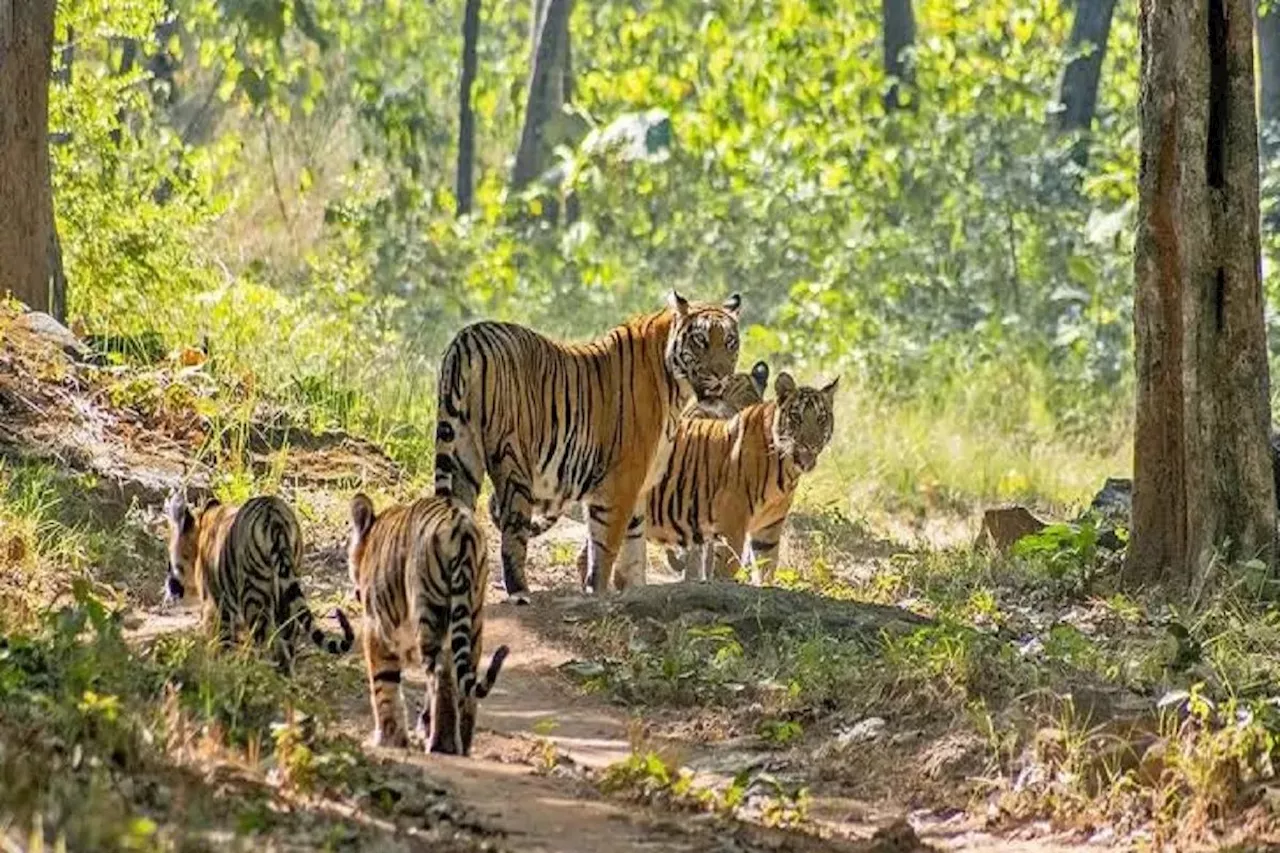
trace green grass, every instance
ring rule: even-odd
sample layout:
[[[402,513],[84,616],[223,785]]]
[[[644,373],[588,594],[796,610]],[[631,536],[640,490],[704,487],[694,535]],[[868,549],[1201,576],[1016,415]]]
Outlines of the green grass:
[[[802,507],[841,506],[854,517],[882,518],[892,514],[934,513],[964,516],[988,504],[1013,501],[1063,512],[1086,505],[1108,476],[1126,476],[1131,469],[1128,406],[1118,404],[1116,414],[1096,423],[1087,439],[1072,436],[1044,410],[1044,395],[1055,393],[1051,386],[1030,391],[1003,384],[988,372],[964,387],[953,384],[945,393],[922,400],[885,400],[872,389],[842,385],[837,401],[835,437],[812,475],[801,482],[798,499]]]

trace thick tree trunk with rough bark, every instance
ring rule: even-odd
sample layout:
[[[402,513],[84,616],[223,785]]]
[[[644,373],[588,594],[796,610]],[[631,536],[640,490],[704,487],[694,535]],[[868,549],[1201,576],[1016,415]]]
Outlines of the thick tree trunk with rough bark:
[[[1116,0],[1078,0],[1067,50],[1071,58],[1064,70],[1059,89],[1057,122],[1060,132],[1089,131],[1096,112],[1097,97]],[[1087,162],[1088,145],[1082,140],[1073,152],[1073,159],[1082,166]]]
[[[55,0],[0,0],[0,293],[9,292],[35,310],[48,311],[50,302],[50,257],[53,223],[48,140],[48,97],[53,41]]]
[[[480,22],[481,0],[466,0],[463,27],[463,46],[460,81],[459,104],[459,130],[457,167],[455,187],[458,216],[470,214],[472,207],[475,133],[472,90],[477,71],[477,51]]]
[[[1138,381],[1132,535],[1126,569],[1127,580],[1138,585],[1161,584],[1176,592],[1198,592],[1216,553],[1231,559],[1274,558],[1276,509],[1268,448],[1269,382],[1260,275],[1258,160],[1254,87],[1253,22],[1250,0],[1142,0],[1139,213],[1135,260],[1136,281],[1135,324]]]
[[[902,103],[901,86],[910,84],[913,80],[912,66],[906,53],[914,45],[915,25],[911,0],[882,0],[882,39],[885,73],[892,80],[885,96],[885,107],[889,110],[898,109]]]
[[[569,29],[572,0],[535,0],[532,63],[524,120],[511,183],[516,190],[523,189],[549,166],[552,150],[544,140],[544,132],[548,123],[559,114],[571,96]]]

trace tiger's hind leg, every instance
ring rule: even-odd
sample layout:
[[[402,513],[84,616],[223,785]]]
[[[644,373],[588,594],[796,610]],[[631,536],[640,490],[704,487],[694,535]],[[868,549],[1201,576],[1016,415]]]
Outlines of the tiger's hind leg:
[[[447,663],[442,666],[435,683],[434,700],[434,729],[427,744],[428,751],[434,753],[457,755],[463,754],[464,739],[461,730],[460,698],[456,675],[453,666]]]
[[[647,579],[647,554],[645,546],[645,520],[643,516],[635,516],[628,522],[624,542],[615,566],[614,577],[614,588],[619,591],[635,586],[645,586]]]
[[[473,511],[476,507],[485,470],[481,443],[464,413],[455,407],[463,401],[457,399],[445,388],[446,376],[450,355],[446,354],[446,362],[442,367],[438,420],[436,431],[436,449],[434,479],[434,491],[437,496],[450,497]]]
[[[402,674],[402,663],[399,655],[382,643],[366,625],[364,629],[364,647],[374,723],[374,728],[368,742],[374,747],[405,748],[408,744],[406,728],[403,723],[400,689]]]
[[[530,604],[529,590],[525,576],[525,566],[529,538],[532,530],[532,505],[527,487],[510,477],[495,478],[494,497],[490,500],[499,500],[498,509],[494,512],[501,535],[501,554],[504,588],[510,598],[518,605]]]
[[[631,517],[615,508],[592,505],[588,508],[590,541],[587,574],[584,592],[591,594],[602,594],[611,586],[615,561],[625,541]]]
[[[440,682],[441,659],[444,639],[447,633],[449,622],[449,606],[432,604],[427,606],[419,625],[419,643],[426,684],[422,707],[418,717],[415,733],[424,743],[427,751],[448,751],[434,749],[434,741],[440,735],[431,728],[434,721],[438,730],[442,721],[437,713],[433,721],[433,711],[436,706]]]

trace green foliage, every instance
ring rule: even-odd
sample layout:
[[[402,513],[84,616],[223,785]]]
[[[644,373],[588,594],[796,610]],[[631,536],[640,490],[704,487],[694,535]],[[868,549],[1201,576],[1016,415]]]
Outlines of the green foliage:
[[[781,746],[787,745],[803,736],[803,728],[800,723],[790,720],[766,719],[761,722],[759,732],[761,737],[767,742]]]
[[[910,110],[884,111],[878,4],[660,0],[640,13],[621,1],[578,6],[572,23],[575,119],[591,131],[582,145],[560,148],[556,174],[517,198],[506,193],[506,178],[523,108],[529,32],[528,3],[485,7],[474,101],[478,127],[476,212],[457,221],[452,197],[462,3],[140,1],[124,5],[79,0],[59,7],[59,38],[75,33],[73,74],[53,91],[55,192],[75,314],[97,333],[159,331],[168,348],[210,339],[216,373],[242,379],[306,412],[316,425],[354,429],[382,440],[411,468],[431,458],[432,376],[439,351],[461,323],[483,316],[517,320],[559,335],[584,337],[657,305],[672,286],[709,298],[735,288],[746,295],[748,357],[845,373],[865,413],[905,410],[910,447],[859,446],[849,465],[885,452],[884,492],[909,503],[1047,494],[1056,500],[1077,498],[1083,481],[1122,455],[1129,382],[1130,242],[1135,174],[1136,32],[1131,8],[1116,13],[1087,171],[1066,156],[1079,140],[1056,137],[1048,121],[1071,12],[1057,3],[919,4]],[[602,140],[619,116],[661,110],[670,136],[642,156]],[[990,436],[963,453],[918,455],[958,437]],[[121,64],[125,44],[138,48],[131,68]],[[1058,446],[1067,462],[1035,456]]]
[[[146,811],[167,810],[155,793],[172,782],[172,768],[219,750],[242,749],[250,765],[272,753],[288,784],[303,791],[335,776],[350,751],[314,752],[314,718],[305,729],[295,708],[319,709],[303,684],[282,679],[273,667],[251,654],[215,654],[203,641],[176,635],[166,636],[142,654],[125,643],[119,611],[83,578],[73,581],[67,605],[46,609],[27,627],[6,626],[0,637],[0,777],[0,818],[7,826],[40,827],[47,838],[63,838],[70,849],[173,849],[172,824],[162,833],[148,816],[139,812],[139,794],[150,803]]]
[[[626,658],[609,658],[596,664],[571,666],[566,671],[581,678],[587,689],[606,690],[629,702],[640,704],[662,703],[688,705],[722,702],[744,689],[740,680],[743,648],[731,627],[723,625],[701,626],[670,625],[655,636],[636,630],[628,622],[604,624],[594,630],[602,643],[626,648]]]
[[[606,793],[663,805],[697,811],[707,811],[728,816],[747,816],[754,811],[767,826],[792,826],[802,824],[808,816],[809,798],[807,788],[788,789],[766,773],[743,770],[722,786],[699,784],[690,769],[673,765],[656,752],[636,746],[628,757],[605,768],[599,779],[599,787]]]

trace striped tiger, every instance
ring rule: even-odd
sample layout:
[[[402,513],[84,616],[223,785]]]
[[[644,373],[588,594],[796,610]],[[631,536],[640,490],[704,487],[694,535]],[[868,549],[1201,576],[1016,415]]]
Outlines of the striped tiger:
[[[833,405],[838,379],[821,388],[799,387],[785,371],[775,380],[776,401],[748,406],[730,420],[696,419],[682,422],[665,476],[647,497],[646,538],[656,543],[689,547],[720,538],[743,563],[751,565],[755,584],[772,580],[772,565],[799,478],[814,469],[819,455],[829,442],[833,431]],[[707,581],[712,549],[703,548],[697,579]],[[633,575],[627,584],[643,584],[644,561],[625,566]],[[578,565],[580,576],[586,571],[580,554]]]
[[[370,741],[375,745],[405,747],[408,740],[399,698],[403,662],[417,659],[424,665],[427,677],[426,695],[417,728],[431,752],[469,755],[474,731],[478,701],[489,694],[509,651],[505,645],[497,648],[483,681],[478,676],[484,621],[483,607],[488,579],[488,559],[485,541],[471,511],[455,502],[433,496],[390,507],[376,515],[370,498],[358,493],[351,502],[351,532],[348,555],[351,580],[363,607],[362,633],[375,727]],[[441,680],[437,671],[445,648],[451,651]]]
[[[768,383],[770,372],[768,364],[763,361],[757,361],[748,373],[738,372],[731,376],[721,397],[713,400],[709,399],[703,400],[691,399],[682,413],[683,418],[700,418],[729,419],[747,406],[762,402]]]
[[[715,399],[721,396],[737,362],[740,297],[735,293],[722,305],[691,302],[673,291],[666,309],[633,320],[586,344],[557,342],[517,325],[487,321],[464,327],[446,349],[439,377],[434,491],[474,509],[485,472],[494,484],[489,509],[500,532],[504,588],[517,603],[529,603],[524,570],[528,539],[575,501],[586,503],[591,544],[586,589],[601,592],[608,588],[616,558],[622,550],[643,553],[643,499],[665,470],[683,402],[690,396]]]
[[[203,625],[227,647],[234,643],[240,631],[248,631],[258,645],[270,645],[278,665],[284,673],[293,673],[298,629],[310,636],[311,642],[332,655],[350,651],[354,636],[346,615],[338,608],[333,612],[342,629],[342,639],[327,634],[317,626],[295,575],[301,563],[302,541],[298,519],[288,503],[276,496],[254,497],[238,508],[211,500],[198,512],[193,512],[176,492],[167,501],[169,568],[166,583],[166,605],[181,599],[192,585],[202,605]]]
[[[748,373],[735,373],[720,401],[691,401],[684,413],[685,418],[705,418],[728,419],[749,405],[761,403],[768,385],[770,371],[767,362],[757,361]],[[672,547],[665,550],[669,568],[686,579],[692,579],[700,570],[704,550],[714,548],[712,576],[717,579],[733,579],[735,559],[724,543],[705,543],[691,548]],[[584,558],[580,553],[579,562]]]
[[[765,361],[757,361],[749,373],[738,372],[731,376],[720,399],[704,399],[690,398],[682,411],[681,418],[711,418],[728,419],[747,405],[762,402],[769,378],[769,367]],[[531,538],[537,538],[546,532],[559,520],[558,516],[547,517],[535,513],[531,523]],[[680,571],[679,565],[698,557],[684,554],[682,550],[672,549],[668,551],[668,561],[675,571]],[[717,548],[717,566],[721,565],[727,553]],[[498,524],[498,516],[494,515],[494,523]],[[586,543],[583,554],[590,545]],[[580,555],[580,560],[587,557]]]

